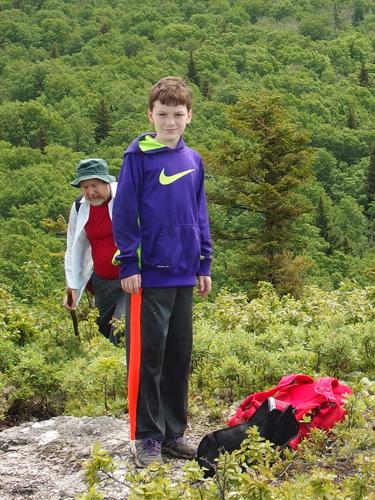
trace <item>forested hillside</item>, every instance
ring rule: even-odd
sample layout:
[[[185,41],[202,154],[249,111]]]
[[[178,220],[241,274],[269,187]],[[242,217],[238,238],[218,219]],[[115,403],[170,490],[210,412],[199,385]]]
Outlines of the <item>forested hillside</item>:
[[[242,91],[254,104],[247,102],[240,121],[244,124],[248,114],[257,120],[278,94],[285,116],[274,118],[283,129],[285,119],[306,137],[299,149],[306,149],[309,167],[303,165],[305,182],[298,186],[300,213],[284,216],[289,229],[278,251],[283,262],[275,267],[292,267],[301,278],[328,288],[337,287],[344,277],[352,277],[362,284],[371,281],[373,262],[375,173],[374,142],[375,77],[374,50],[375,7],[370,0],[304,1],[161,1],[157,9],[153,2],[113,1],[56,1],[1,0],[0,71],[0,169],[5,182],[0,196],[1,226],[0,266],[2,279],[19,296],[25,297],[24,283],[33,279],[36,272],[43,278],[43,293],[60,286],[64,238],[60,215],[65,217],[75,193],[68,183],[79,159],[89,156],[107,158],[113,173],[118,173],[123,150],[132,138],[149,128],[146,118],[146,97],[149,86],[163,75],[176,74],[189,78],[194,92],[194,118],[187,134],[188,143],[203,153],[207,163],[208,187],[215,248],[214,276],[216,283],[249,288],[260,278],[266,277],[263,247],[256,244],[263,230],[262,213],[268,208],[249,200],[261,176],[248,172],[255,167],[249,164],[242,173],[228,167],[228,158],[245,151],[247,157],[254,157],[254,138],[240,130],[241,125],[228,119],[228,111]],[[236,176],[244,195],[233,197],[230,188]],[[273,151],[267,151],[257,167],[261,171]],[[283,283],[282,289],[293,290],[294,284]],[[269,100],[256,107],[264,93]],[[242,272],[255,266],[256,273]]]
[[[156,3],[149,0],[0,0],[0,246],[0,416],[8,423],[34,416],[38,418],[61,413],[81,415],[122,412],[125,403],[123,391],[123,354],[98,335],[93,312],[83,303],[80,312],[81,343],[73,336],[69,317],[60,307],[64,290],[63,258],[67,216],[78,191],[70,185],[78,161],[89,156],[107,159],[112,174],[118,175],[124,150],[134,137],[150,129],[146,114],[148,88],[163,75],[178,75],[188,79],[193,91],[193,119],[184,136],[189,145],[200,151],[206,163],[206,183],[214,248],[213,265],[214,292],[210,303],[198,305],[195,320],[197,330],[192,379],[193,414],[204,407],[212,421],[219,421],[228,405],[252,391],[274,384],[283,373],[295,371],[354,378],[359,396],[351,402],[352,420],[340,430],[331,461],[342,455],[357,479],[332,494],[365,490],[367,451],[355,467],[359,452],[371,447],[365,415],[373,416],[375,365],[373,287],[375,272],[375,8],[374,0],[160,0]],[[315,449],[306,451],[304,458],[313,468],[318,455],[327,451],[318,436]],[[292,487],[276,498],[298,498]],[[309,498],[308,484],[298,483],[303,498]],[[211,343],[212,334],[218,335],[218,348]]]

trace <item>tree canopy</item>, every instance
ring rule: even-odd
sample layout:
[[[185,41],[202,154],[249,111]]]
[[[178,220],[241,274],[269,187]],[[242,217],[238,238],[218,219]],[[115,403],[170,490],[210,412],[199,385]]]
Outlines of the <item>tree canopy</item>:
[[[173,73],[189,79],[194,95],[194,117],[186,133],[187,142],[202,153],[207,163],[207,186],[215,246],[214,277],[219,287],[225,284],[235,289],[254,290],[259,277],[279,284],[281,293],[296,290],[303,281],[320,283],[329,288],[337,286],[344,277],[354,277],[362,284],[369,278],[363,270],[372,265],[374,215],[372,190],[375,98],[375,6],[368,0],[319,1],[254,0],[184,1],[160,0],[158,9],[148,0],[140,4],[132,0],[102,0],[75,2],[68,0],[0,0],[0,169],[6,179],[13,179],[0,194],[0,224],[4,227],[10,220],[23,219],[29,226],[21,229],[33,247],[49,230],[39,222],[45,218],[65,217],[76,192],[69,186],[76,162],[86,156],[105,157],[113,174],[118,174],[123,150],[135,136],[150,129],[146,116],[148,88],[159,78]],[[23,264],[18,257],[7,253],[1,270],[6,283],[11,283],[15,268]],[[259,125],[259,120],[268,120],[275,111],[275,137]],[[62,281],[62,262],[50,261],[56,281]],[[64,247],[63,235],[47,234],[52,246]],[[5,237],[10,240],[19,236],[20,224],[14,224]],[[280,274],[290,276],[290,285],[284,283]],[[279,262],[276,273],[271,262]]]

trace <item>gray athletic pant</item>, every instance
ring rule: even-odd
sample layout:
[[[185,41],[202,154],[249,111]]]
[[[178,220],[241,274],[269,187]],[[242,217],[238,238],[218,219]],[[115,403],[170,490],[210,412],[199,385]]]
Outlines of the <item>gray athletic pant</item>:
[[[161,441],[167,438],[183,436],[187,423],[188,379],[190,371],[192,348],[192,287],[175,287],[173,288],[144,288],[140,294],[126,294],[126,333],[129,414],[131,439],[142,439],[148,437]]]
[[[119,341],[119,335],[114,335],[113,330],[112,319],[115,318],[119,319],[124,317],[125,311],[125,293],[121,287],[121,281],[118,279],[110,280],[104,279],[93,273],[91,279],[93,292],[95,299],[95,305],[99,311],[99,316],[97,320],[99,331],[111,342],[115,345],[118,345]]]

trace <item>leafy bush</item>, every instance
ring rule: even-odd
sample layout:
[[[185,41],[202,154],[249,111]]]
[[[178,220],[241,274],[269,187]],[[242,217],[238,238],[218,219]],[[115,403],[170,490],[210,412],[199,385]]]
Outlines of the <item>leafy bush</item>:
[[[2,346],[0,354],[0,413],[2,417],[20,420],[33,417],[43,418],[62,413],[78,415],[92,415],[124,413],[125,386],[124,350],[116,348],[99,333],[95,320],[97,312],[91,311],[80,320],[81,343],[74,335],[67,315],[60,305],[42,301],[39,306],[31,306],[16,302],[5,289],[0,289],[0,342]]]
[[[297,300],[289,296],[279,297],[268,283],[260,284],[258,297],[249,302],[243,293],[233,294],[223,289],[212,303],[198,303],[195,310],[195,334],[193,354],[192,393],[199,395],[216,414],[221,402],[231,403],[253,392],[275,384],[286,373],[305,373],[345,378],[351,372],[366,373],[370,378],[374,378],[374,312],[372,303],[374,287],[360,289],[346,282],[338,291],[324,292],[314,287],[308,288],[301,299]],[[212,399],[217,401],[216,411]]]

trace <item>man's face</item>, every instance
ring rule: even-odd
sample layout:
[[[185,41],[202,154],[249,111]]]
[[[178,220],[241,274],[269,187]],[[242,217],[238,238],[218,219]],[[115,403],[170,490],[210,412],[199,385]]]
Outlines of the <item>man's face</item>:
[[[93,206],[97,206],[101,205],[110,198],[110,188],[109,184],[96,178],[81,181],[80,184],[81,191],[86,200]]]
[[[190,123],[192,115],[192,111],[187,109],[186,105],[165,105],[158,100],[154,102],[154,108],[148,111],[148,118],[155,128],[157,141],[163,144],[173,148],[176,146],[188,123]]]

